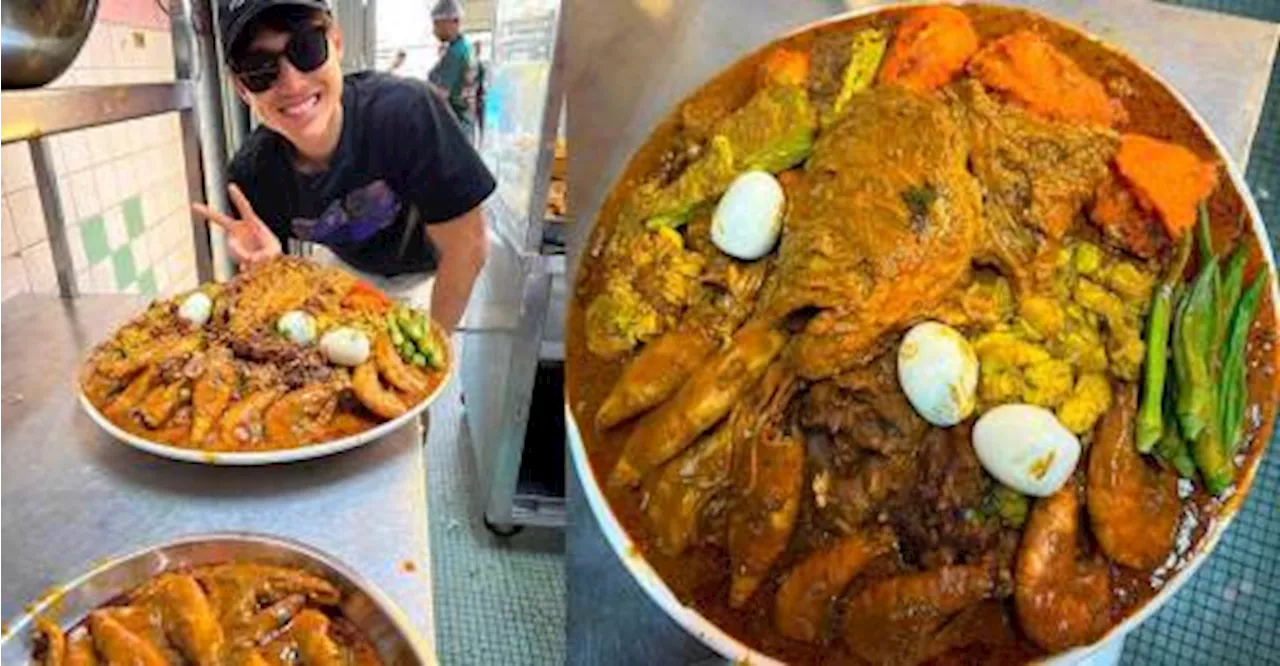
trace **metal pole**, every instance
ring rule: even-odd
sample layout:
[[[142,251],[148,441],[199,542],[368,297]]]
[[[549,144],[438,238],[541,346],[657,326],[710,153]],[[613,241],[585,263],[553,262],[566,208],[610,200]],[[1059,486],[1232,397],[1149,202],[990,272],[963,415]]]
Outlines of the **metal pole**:
[[[66,234],[66,224],[58,193],[56,176],[53,166],[52,147],[46,138],[36,138],[28,141],[30,148],[34,174],[38,193],[43,210],[49,244],[58,282],[59,294],[64,298],[75,298],[78,294],[78,288]]]
[[[218,61],[217,49],[213,34],[213,10],[208,0],[181,0],[170,4],[176,70],[178,78],[191,80],[195,87],[195,108],[181,113],[181,121],[187,172],[187,189],[191,201],[207,202],[215,208],[225,210],[228,206],[225,190],[226,138],[222,121],[223,106],[217,65]],[[216,278],[211,231],[207,222],[192,213],[191,217],[195,232],[197,275],[201,282]],[[224,260],[219,262],[219,273],[227,273],[229,269]]]

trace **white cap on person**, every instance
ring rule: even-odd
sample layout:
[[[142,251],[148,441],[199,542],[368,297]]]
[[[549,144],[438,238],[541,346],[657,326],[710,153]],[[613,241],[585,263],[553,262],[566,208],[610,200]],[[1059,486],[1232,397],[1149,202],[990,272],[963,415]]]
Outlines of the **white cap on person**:
[[[434,20],[461,20],[463,16],[463,10],[459,0],[438,0],[431,12],[431,18]]]

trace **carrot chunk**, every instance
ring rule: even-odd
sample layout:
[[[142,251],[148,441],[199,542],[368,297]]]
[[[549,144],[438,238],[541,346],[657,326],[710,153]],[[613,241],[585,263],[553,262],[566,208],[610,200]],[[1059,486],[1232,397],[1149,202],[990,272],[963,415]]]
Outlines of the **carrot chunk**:
[[[1127,114],[1119,101],[1109,97],[1103,85],[1087,74],[1070,58],[1055,48],[1041,35],[1030,30],[1020,30],[990,43],[975,55],[968,65],[968,72],[989,88],[1000,92],[1033,113],[1049,119],[1074,123],[1114,126],[1127,120]]]
[[[779,48],[770,53],[760,67],[760,75],[766,84],[805,86],[808,77],[810,66],[810,55],[806,52]]]
[[[1120,141],[1120,147],[1115,158],[1117,169],[1133,190],[1140,205],[1147,210],[1157,213],[1170,237],[1176,240],[1195,223],[1197,204],[1211,193],[1217,185],[1218,171],[1216,163],[1202,160],[1185,147],[1137,134],[1123,134]]]
[[[880,83],[900,85],[918,91],[932,91],[948,83],[963,69],[966,62],[979,49],[979,38],[969,18],[960,10],[947,6],[936,6],[917,9],[908,14],[899,26],[879,77]]]

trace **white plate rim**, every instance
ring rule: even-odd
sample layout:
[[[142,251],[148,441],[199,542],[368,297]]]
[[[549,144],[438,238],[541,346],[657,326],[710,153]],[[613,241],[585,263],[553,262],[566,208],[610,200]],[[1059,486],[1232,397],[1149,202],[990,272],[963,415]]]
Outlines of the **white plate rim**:
[[[431,322],[438,340],[446,347],[448,363],[445,370],[445,375],[433,391],[403,414],[363,432],[336,440],[286,449],[241,452],[213,451],[184,448],[152,441],[125,431],[107,419],[89,400],[77,382],[79,403],[95,424],[119,441],[132,447],[154,455],[183,462],[222,466],[255,466],[297,462],[337,454],[369,443],[391,434],[417,417],[435,401],[452,380],[456,371],[457,362],[451,339],[433,319]]]
[[[565,411],[567,439],[574,467],[582,484],[588,504],[608,542],[627,570],[646,593],[669,617],[720,655],[742,665],[782,666],[782,662],[747,645],[704,617],[697,609],[680,601],[647,561],[638,547],[614,514],[592,469],[577,422],[569,401],[566,386]],[[1158,610],[1182,588],[1205,562],[1241,508],[1262,459],[1267,453],[1270,437],[1266,437],[1251,465],[1241,470],[1236,487],[1245,487],[1245,496],[1232,495],[1195,546],[1189,560],[1147,603],[1112,628],[1094,643],[1049,656],[1034,663],[1058,666],[1080,664],[1111,641],[1121,639]],[[1074,32],[1130,61],[1169,92],[1194,121],[1212,145],[1250,216],[1251,227],[1271,276],[1270,288],[1273,311],[1280,327],[1280,289],[1277,285],[1277,270],[1270,239],[1253,195],[1239,170],[1217,136],[1186,98],[1165,79],[1131,54],[1081,28],[1036,9],[989,2],[944,1],[935,4],[961,5],[978,4],[1028,12]],[[910,8],[915,3],[891,3],[863,7],[814,21],[777,36],[735,61],[740,61],[790,37],[828,25],[888,10]],[[717,74],[702,82],[699,87],[714,79]],[[615,180],[609,191],[619,185]]]

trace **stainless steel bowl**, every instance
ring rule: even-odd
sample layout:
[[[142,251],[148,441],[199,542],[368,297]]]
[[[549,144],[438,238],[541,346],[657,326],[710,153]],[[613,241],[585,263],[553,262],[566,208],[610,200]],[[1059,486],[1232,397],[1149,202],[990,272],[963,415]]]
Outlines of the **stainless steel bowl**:
[[[301,568],[323,577],[338,587],[344,595],[340,610],[344,617],[361,630],[388,666],[406,666],[432,663],[425,639],[417,634],[404,614],[378,589],[327,554],[300,543],[268,536],[242,533],[220,533],[192,536],[157,545],[98,564],[90,571],[65,585],[51,590],[33,603],[5,632],[0,648],[0,664],[30,664],[35,636],[34,618],[44,616],[69,629],[91,612],[164,571],[221,563],[250,561]]]
[[[99,0],[4,0],[2,9],[3,23],[0,39],[2,54],[0,73],[3,88],[30,88],[45,85],[59,76],[70,66],[86,40],[95,19]]]

